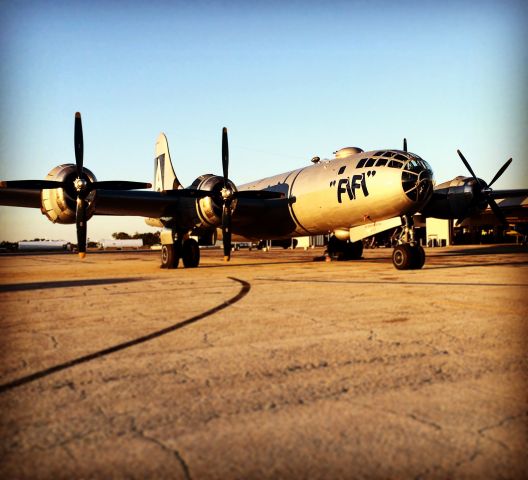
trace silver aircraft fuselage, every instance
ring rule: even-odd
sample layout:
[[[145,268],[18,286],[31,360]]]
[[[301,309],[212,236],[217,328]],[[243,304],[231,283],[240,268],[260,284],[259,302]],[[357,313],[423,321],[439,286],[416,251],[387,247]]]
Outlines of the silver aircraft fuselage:
[[[355,153],[329,160],[321,160],[312,165],[238,186],[238,190],[267,190],[280,192],[292,201],[288,203],[289,215],[295,224],[294,230],[290,232],[291,236],[315,235],[328,233],[340,229],[346,230],[359,225],[363,225],[415,213],[429,200],[433,187],[433,173],[428,163],[414,154],[397,150],[386,150]]]

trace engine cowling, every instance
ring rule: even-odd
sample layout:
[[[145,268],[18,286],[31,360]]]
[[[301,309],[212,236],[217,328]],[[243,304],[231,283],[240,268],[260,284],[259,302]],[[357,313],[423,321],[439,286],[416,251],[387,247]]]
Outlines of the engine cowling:
[[[430,200],[421,212],[425,216],[445,219],[454,218],[465,218],[480,210],[484,210],[487,206],[487,202],[485,198],[482,194],[482,190],[486,188],[486,183],[479,178],[480,186],[474,178],[458,176],[452,180],[436,186]]]
[[[43,189],[41,193],[41,211],[51,222],[62,224],[74,224],[76,221],[76,203],[77,193],[74,189],[73,182],[77,177],[77,172],[76,165],[72,164],[64,164],[56,167],[48,173],[46,180],[65,181],[72,187],[67,188]],[[88,207],[86,220],[90,219],[94,212],[94,206],[95,190],[87,196]],[[96,181],[96,177],[91,171],[84,167],[83,170],[83,179],[91,181]]]
[[[210,174],[206,174],[197,178],[189,188],[194,189],[210,191],[215,193],[215,195],[201,198],[196,202],[196,209],[198,216],[204,227],[219,227],[222,222],[222,211],[221,192],[224,185],[224,181],[222,177]],[[228,179],[229,187],[233,192],[237,191],[235,185]],[[236,207],[236,200],[234,200],[231,205],[233,211]]]

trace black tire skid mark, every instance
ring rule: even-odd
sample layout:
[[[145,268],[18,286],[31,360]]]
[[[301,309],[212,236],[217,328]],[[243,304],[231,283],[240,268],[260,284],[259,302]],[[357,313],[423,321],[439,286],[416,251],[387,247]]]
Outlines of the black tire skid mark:
[[[228,277],[229,279],[239,283],[242,287],[237,295],[210,309],[197,315],[185,320],[143,336],[88,354],[34,373],[20,378],[4,384],[0,385],[0,394],[42,378],[73,367],[126,349],[152,340],[185,327],[214,314],[232,305],[240,300],[248,294],[251,288],[250,283],[234,277]]]

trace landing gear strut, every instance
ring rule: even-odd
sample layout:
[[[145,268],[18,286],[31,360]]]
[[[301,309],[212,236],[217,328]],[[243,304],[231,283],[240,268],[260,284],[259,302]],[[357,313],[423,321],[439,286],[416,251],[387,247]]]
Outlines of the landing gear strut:
[[[404,224],[402,234],[399,240],[399,244],[393,249],[392,259],[394,267],[399,270],[416,269],[421,269],[425,262],[425,253],[423,249],[415,240],[415,227],[411,216],[403,216]]]
[[[182,259],[183,265],[186,268],[193,268],[198,267],[200,259],[200,252],[198,242],[191,238],[187,238],[183,235],[177,234],[175,241],[172,232],[162,232],[166,235],[162,235],[161,268],[174,269],[178,267],[180,258]]]

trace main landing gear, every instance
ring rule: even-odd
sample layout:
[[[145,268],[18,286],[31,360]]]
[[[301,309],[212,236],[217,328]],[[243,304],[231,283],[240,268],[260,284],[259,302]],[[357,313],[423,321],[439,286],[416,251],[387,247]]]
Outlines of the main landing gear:
[[[392,259],[394,267],[399,270],[417,269],[421,269],[425,262],[425,253],[423,248],[415,241],[413,218],[409,216],[403,216],[404,224],[402,234],[399,240],[399,244],[393,249]]]
[[[186,238],[179,234],[173,243],[162,243],[161,256],[161,268],[173,269],[178,267],[180,259],[181,257],[184,268],[193,268],[198,267],[200,259],[200,252],[198,242],[191,238]]]
[[[330,259],[337,260],[356,260],[362,258],[363,248],[363,241],[352,242],[338,239],[336,236],[331,236],[329,240],[327,248],[327,252]]]

